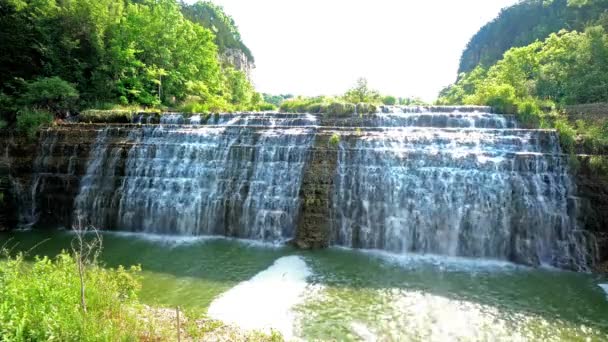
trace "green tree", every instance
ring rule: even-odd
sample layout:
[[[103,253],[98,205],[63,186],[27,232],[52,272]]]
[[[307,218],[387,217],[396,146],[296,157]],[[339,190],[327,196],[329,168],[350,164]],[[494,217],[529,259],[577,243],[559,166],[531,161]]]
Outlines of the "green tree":
[[[386,96],[384,97],[383,97],[382,101],[384,105],[390,105],[388,106],[394,105],[398,102],[397,101],[396,97],[392,96]]]
[[[363,78],[359,78],[357,81],[355,86],[347,91],[344,95],[345,101],[353,103],[379,102],[381,102],[380,96],[379,92],[376,91],[369,88],[367,79]]]
[[[51,77],[49,78],[40,78],[26,84],[25,91],[18,102],[23,106],[34,108],[51,112],[60,117],[64,117],[74,108],[79,97],[79,93],[74,86],[58,77]]]

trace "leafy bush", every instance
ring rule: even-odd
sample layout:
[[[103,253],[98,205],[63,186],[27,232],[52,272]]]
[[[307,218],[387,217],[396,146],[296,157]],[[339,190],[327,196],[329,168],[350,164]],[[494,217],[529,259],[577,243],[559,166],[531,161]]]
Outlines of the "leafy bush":
[[[377,108],[376,105],[367,103],[360,103],[358,104],[357,105],[357,113],[360,114],[373,114],[377,112]]]
[[[521,122],[531,127],[538,127],[540,124],[540,120],[543,113],[538,104],[532,99],[527,99],[517,104],[517,115]]]
[[[0,120],[0,129],[2,129],[6,128],[8,124],[7,123],[7,122],[1,119]]]
[[[397,103],[397,99],[393,96],[386,96],[382,99],[382,103],[385,105],[387,105],[391,106],[396,104]]]
[[[569,124],[567,120],[563,119],[558,119],[554,124],[559,134],[560,139],[560,143],[564,152],[569,153],[573,153],[576,141],[576,130]]]
[[[50,125],[53,121],[53,115],[49,112],[42,110],[28,109],[24,109],[19,111],[17,115],[17,121],[16,126],[18,131],[27,134],[27,136],[33,139],[35,136],[38,129],[45,125]]]
[[[37,259],[31,264],[24,261],[23,254],[0,261],[0,287],[3,291],[0,300],[0,340],[11,341],[44,341],[48,340],[69,341],[88,341],[138,339],[145,330],[143,324],[137,317],[136,303],[139,286],[138,276],[139,268],[135,267],[128,270],[121,267],[117,269],[104,269],[95,265],[89,266],[84,276],[86,284],[87,312],[83,313],[80,304],[80,281],[76,261],[65,251],[52,260],[46,257]]]
[[[277,106],[274,105],[274,104],[266,102],[265,102],[258,105],[258,110],[265,112],[268,111],[272,111],[277,110]]]
[[[339,145],[340,141],[340,135],[337,133],[333,133],[329,140],[329,144],[334,147],[336,147]]]
[[[135,112],[128,110],[86,110],[81,112],[79,116],[79,121],[85,123],[131,123],[135,114]]]
[[[26,84],[26,92],[20,97],[20,102],[23,106],[47,110],[57,115],[63,116],[73,109],[80,95],[73,85],[58,77],[50,77],[48,78],[40,78]]]
[[[497,112],[505,114],[514,114],[517,110],[517,99],[515,93],[515,89],[513,86],[506,84],[493,84],[489,83],[481,87],[475,95],[467,97],[464,101],[468,104],[478,104],[491,106]]]
[[[368,103],[378,103],[382,100],[380,95],[378,91],[371,89],[368,85],[367,79],[363,78],[359,78],[354,86],[345,93],[343,97],[346,102],[355,103],[365,102]]]
[[[355,113],[355,105],[351,103],[332,102],[332,103],[327,107],[326,114],[338,116],[347,116]]]

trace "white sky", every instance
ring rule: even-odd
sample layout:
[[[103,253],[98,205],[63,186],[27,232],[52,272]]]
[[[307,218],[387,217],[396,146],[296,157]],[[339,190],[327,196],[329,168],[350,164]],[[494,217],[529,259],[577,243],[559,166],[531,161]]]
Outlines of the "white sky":
[[[386,94],[398,96],[418,96],[431,101],[442,88],[455,80],[460,56],[468,41],[479,28],[497,16],[501,8],[513,4],[518,0],[290,0],[212,0],[221,6],[234,18],[240,30],[243,41],[251,49],[257,63],[253,76],[258,91],[276,94],[288,93],[311,96],[324,94],[331,95],[340,94],[353,85],[358,77],[366,77],[371,86]]]

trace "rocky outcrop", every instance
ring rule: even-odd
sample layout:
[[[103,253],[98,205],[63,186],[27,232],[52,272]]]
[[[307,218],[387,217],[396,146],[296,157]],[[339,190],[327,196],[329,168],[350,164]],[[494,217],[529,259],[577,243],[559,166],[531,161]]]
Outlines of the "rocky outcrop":
[[[229,64],[237,70],[242,71],[251,81],[252,72],[255,67],[254,63],[252,62],[242,50],[233,48],[224,50],[220,57],[223,62]]]
[[[608,166],[608,156],[598,156],[580,155],[578,159],[577,171],[573,174],[577,187],[579,221],[582,228],[586,230],[594,233],[597,239],[600,265],[608,263],[608,174],[603,170],[598,168],[602,163]]]
[[[330,143],[331,135],[328,131],[317,135],[314,146],[310,152],[309,161],[304,174],[300,195],[302,206],[298,225],[298,229],[295,242],[298,247],[304,249],[315,249],[327,247],[330,240],[331,222],[331,191],[333,183],[333,179],[337,165],[337,147]]]

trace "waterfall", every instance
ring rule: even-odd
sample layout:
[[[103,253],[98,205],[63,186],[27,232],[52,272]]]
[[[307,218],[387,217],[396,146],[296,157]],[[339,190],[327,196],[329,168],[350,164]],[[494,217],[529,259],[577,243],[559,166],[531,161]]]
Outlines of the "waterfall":
[[[164,234],[197,235],[213,234],[270,241],[281,241],[293,238],[300,204],[299,195],[302,176],[309,148],[314,139],[314,115],[282,115],[250,114],[187,118],[181,115],[163,115],[160,125],[145,125],[131,130],[126,143],[110,143],[108,132],[117,128],[108,127],[100,132],[75,205],[79,224],[89,224],[105,229],[116,229]],[[124,165],[120,163],[125,144],[129,146]]]
[[[463,111],[440,107],[422,108],[417,106],[416,110],[399,110],[377,115],[375,126],[384,128],[353,139],[342,139],[339,149],[338,164],[332,197],[332,243],[339,245],[360,248],[385,250],[400,253],[417,253],[499,259],[534,265],[543,263],[566,268],[583,269],[594,262],[592,243],[584,232],[578,229],[574,212],[576,206],[575,189],[569,174],[568,158],[561,152],[556,131],[518,129],[510,117],[488,113],[482,107]]]
[[[55,225],[65,225],[64,218],[71,215],[72,207],[72,192],[78,187],[79,179],[76,168],[77,162],[81,151],[78,144],[66,144],[62,139],[64,132],[60,129],[49,128],[40,131],[37,146],[37,152],[31,166],[31,173],[9,173],[9,178],[16,202],[18,222],[22,228],[29,228],[43,220],[45,224]],[[22,157],[16,154],[16,158]]]

